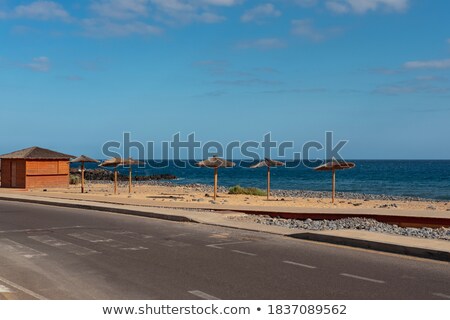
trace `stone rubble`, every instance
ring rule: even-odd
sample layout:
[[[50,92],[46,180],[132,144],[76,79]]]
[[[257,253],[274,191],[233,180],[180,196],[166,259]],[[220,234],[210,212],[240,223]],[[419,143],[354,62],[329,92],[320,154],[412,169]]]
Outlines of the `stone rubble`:
[[[320,231],[323,230],[340,230],[344,229],[363,230],[374,232],[378,232],[390,234],[407,236],[430,239],[437,239],[450,241],[450,228],[412,228],[406,227],[406,228],[395,225],[379,222],[373,219],[361,218],[347,218],[336,220],[315,220],[309,219],[303,220],[276,218],[274,218],[267,216],[246,215],[239,217],[228,217],[231,219],[235,219],[247,221],[251,221],[262,224],[267,225],[279,226],[292,229]]]

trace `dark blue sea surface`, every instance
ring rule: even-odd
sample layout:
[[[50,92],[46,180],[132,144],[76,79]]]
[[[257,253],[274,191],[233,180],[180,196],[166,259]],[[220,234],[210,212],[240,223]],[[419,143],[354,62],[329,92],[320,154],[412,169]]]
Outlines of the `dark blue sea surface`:
[[[402,196],[408,196],[441,200],[450,200],[450,160],[349,160],[356,164],[355,168],[336,172],[336,185],[337,191]],[[329,191],[331,187],[331,172],[316,172],[310,167],[291,162],[288,164],[295,168],[271,168],[271,175],[272,189],[289,189],[323,191]],[[146,165],[143,169],[133,165],[133,175],[172,174],[180,178],[172,182],[179,184],[190,184],[194,183],[207,184],[213,184],[213,169],[207,168],[199,168],[194,166],[195,161],[173,163],[172,161],[168,161],[155,168],[157,162],[152,162],[152,166]],[[250,163],[237,161],[237,167],[219,169],[219,185],[227,187],[236,185],[266,188],[266,168],[250,169]],[[128,168],[118,168],[119,172],[127,174]],[[93,168],[97,165],[86,164],[87,168]],[[183,165],[187,168],[179,168]]]

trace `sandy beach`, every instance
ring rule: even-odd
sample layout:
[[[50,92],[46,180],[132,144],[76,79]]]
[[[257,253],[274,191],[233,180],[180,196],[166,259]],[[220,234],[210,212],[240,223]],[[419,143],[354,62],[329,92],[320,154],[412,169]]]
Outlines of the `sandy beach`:
[[[187,202],[191,206],[197,204],[208,204],[217,206],[228,205],[247,207],[256,206],[261,207],[298,208],[359,208],[405,210],[450,211],[450,205],[447,201],[425,200],[414,200],[398,198],[394,200],[382,199],[364,199],[363,197],[353,198],[347,196],[339,198],[339,194],[334,205],[330,198],[309,196],[308,197],[276,196],[277,192],[283,194],[283,191],[274,190],[275,195],[268,201],[265,196],[241,195],[228,194],[226,188],[220,188],[216,202],[212,197],[212,187],[203,185],[189,186],[178,185],[167,183],[137,183],[133,185],[132,193],[128,194],[128,184],[120,182],[117,195],[113,195],[113,182],[87,182],[85,197],[104,197],[109,200],[116,199],[133,199],[134,203],[152,206],[162,206],[176,203],[180,205]],[[80,185],[72,185],[67,189],[59,188],[51,189],[34,189],[26,191],[34,194],[44,193],[49,196],[54,195],[71,195],[80,194]]]

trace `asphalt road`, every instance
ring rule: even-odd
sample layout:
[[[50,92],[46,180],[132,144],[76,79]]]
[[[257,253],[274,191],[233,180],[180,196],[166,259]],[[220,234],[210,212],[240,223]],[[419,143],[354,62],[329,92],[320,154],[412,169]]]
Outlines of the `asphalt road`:
[[[0,299],[202,299],[206,298],[229,299],[450,299],[450,263],[441,262],[311,242],[262,233],[189,223],[182,223],[96,211],[0,201]]]

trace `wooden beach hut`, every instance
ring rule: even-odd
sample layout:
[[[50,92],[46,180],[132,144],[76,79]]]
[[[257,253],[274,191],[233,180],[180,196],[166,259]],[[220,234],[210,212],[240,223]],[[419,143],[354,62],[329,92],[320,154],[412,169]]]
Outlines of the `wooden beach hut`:
[[[69,188],[69,160],[74,156],[34,146],[32,147],[16,151],[8,154],[0,155],[1,163],[1,187],[6,188],[20,188],[24,189],[41,188]]]

